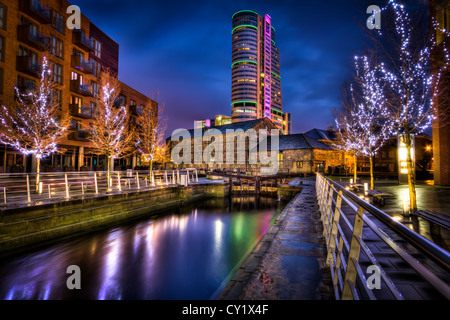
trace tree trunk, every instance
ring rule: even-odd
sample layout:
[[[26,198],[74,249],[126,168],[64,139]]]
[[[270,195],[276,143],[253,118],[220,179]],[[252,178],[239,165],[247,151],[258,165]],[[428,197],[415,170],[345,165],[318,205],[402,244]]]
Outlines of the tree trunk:
[[[36,192],[37,194],[39,190],[40,176],[40,158],[37,158],[37,165],[36,174],[37,172],[36,177]]]
[[[354,159],[354,183],[356,183],[357,175],[357,157],[355,152]]]
[[[111,160],[110,156],[107,156],[107,183],[108,189],[111,187],[110,182],[110,168]]]
[[[153,158],[151,158],[149,168],[149,180],[152,185],[153,183],[152,178],[153,162]]]
[[[370,189],[373,190],[374,188],[374,173],[373,160],[373,156],[370,156]]]
[[[408,174],[407,172],[409,190],[410,204],[410,211],[417,211],[416,194],[414,176],[412,159],[411,152],[412,144],[411,135],[409,134],[405,134],[404,137],[404,142],[406,146],[407,152],[407,168]]]

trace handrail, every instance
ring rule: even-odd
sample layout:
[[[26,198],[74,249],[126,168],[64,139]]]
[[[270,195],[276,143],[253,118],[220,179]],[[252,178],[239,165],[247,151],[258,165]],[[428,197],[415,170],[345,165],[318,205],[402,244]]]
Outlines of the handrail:
[[[429,257],[448,271],[450,266],[450,254],[444,250],[393,219],[377,208],[369,204],[338,184],[319,173],[316,178],[316,192],[320,209],[322,222],[324,226],[324,236],[327,243],[327,262],[330,266],[335,293],[337,299],[359,299],[356,287],[356,280],[360,280],[369,299],[375,299],[375,295],[367,287],[364,274],[359,263],[359,257],[361,250],[372,264],[379,268],[381,277],[395,299],[400,299],[404,298],[393,282],[379,264],[367,245],[362,239],[364,223],[368,227],[400,257],[432,286],[446,298],[450,299],[450,287],[431,271],[398,245],[365,214],[369,213],[409,241]],[[355,216],[353,228],[342,209],[344,204],[349,206]],[[347,239],[342,227],[349,229],[351,234],[351,239]]]
[[[166,170],[143,170],[141,171],[129,169],[125,171],[89,171],[55,172],[29,173],[20,173],[0,174],[0,203],[1,207],[14,207],[36,203],[51,202],[72,199],[76,197],[107,195],[113,193],[118,193],[143,190],[150,188],[160,188],[178,186],[188,186],[194,182],[198,182],[198,173],[196,169]]]

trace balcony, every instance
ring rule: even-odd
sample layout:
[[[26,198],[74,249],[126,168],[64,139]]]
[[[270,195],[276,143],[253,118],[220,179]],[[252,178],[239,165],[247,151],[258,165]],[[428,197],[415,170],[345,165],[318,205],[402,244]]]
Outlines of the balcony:
[[[51,14],[51,9],[42,4],[40,1],[36,0],[20,0],[19,3],[19,7],[21,11],[27,14],[38,21],[42,24],[50,24],[52,15]]]
[[[80,106],[76,104],[70,104],[69,107],[69,111],[70,115],[86,119],[94,119],[94,113],[92,108],[88,106]]]
[[[32,57],[28,56],[17,56],[16,61],[16,67],[17,71],[22,72],[34,77],[39,78],[42,69],[40,65],[40,64],[37,63],[33,61]]]
[[[84,32],[82,30],[78,30],[74,29],[73,32],[72,37],[73,43],[81,48],[86,51],[90,52],[94,52],[94,41],[86,36]]]
[[[78,94],[85,96],[93,97],[94,96],[93,91],[93,89],[91,85],[87,84],[81,82],[80,79],[75,79],[77,80],[71,80],[70,83],[70,90]]]
[[[79,130],[78,128],[78,130],[70,132],[68,138],[69,140],[76,141],[90,142],[89,138],[91,137],[91,134],[89,130]]]
[[[90,62],[84,58],[80,55],[72,55],[71,60],[71,66],[76,69],[86,74],[92,74],[94,70],[93,69],[93,63]]]
[[[40,51],[45,51],[49,48],[50,42],[50,38],[47,36],[39,32],[32,32],[32,30],[31,25],[20,25],[22,26],[18,26],[18,40]]]

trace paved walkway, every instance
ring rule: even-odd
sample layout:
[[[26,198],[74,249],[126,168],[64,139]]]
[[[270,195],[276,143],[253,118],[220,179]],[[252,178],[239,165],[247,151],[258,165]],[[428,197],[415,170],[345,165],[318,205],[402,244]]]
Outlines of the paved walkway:
[[[407,184],[398,184],[398,182],[393,180],[375,180],[375,190],[388,192],[394,196],[386,198],[385,205],[381,206],[375,203],[372,204],[391,216],[396,217],[405,225],[429,240],[435,243],[450,252],[450,230],[430,224],[427,220],[415,216],[403,217],[403,198],[409,199]],[[431,183],[423,181],[419,181],[416,185],[417,206],[419,210],[430,210],[450,214],[450,187],[435,186]],[[341,184],[348,182],[348,178],[342,177],[331,177]],[[365,200],[371,203],[373,197],[365,196]],[[367,179],[362,179],[362,183],[370,181]]]
[[[325,266],[326,248],[322,235],[323,230],[315,195],[315,182],[308,178],[293,180],[298,186],[301,180],[303,184],[303,191],[296,196],[288,205],[271,228],[261,240],[235,274],[217,299],[232,300],[238,299],[249,300],[255,299],[262,300],[325,300],[334,299],[331,283],[329,269]]]

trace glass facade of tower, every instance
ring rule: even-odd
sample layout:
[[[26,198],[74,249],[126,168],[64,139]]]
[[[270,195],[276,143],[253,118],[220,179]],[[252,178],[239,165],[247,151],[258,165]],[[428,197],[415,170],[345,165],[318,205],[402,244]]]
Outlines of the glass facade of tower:
[[[279,51],[275,44],[275,29],[272,25],[271,17],[268,15],[262,16],[252,10],[243,10],[235,13],[232,18],[232,116],[232,121],[236,122],[252,120],[267,117],[285,134],[290,133],[287,114],[283,113]]]

